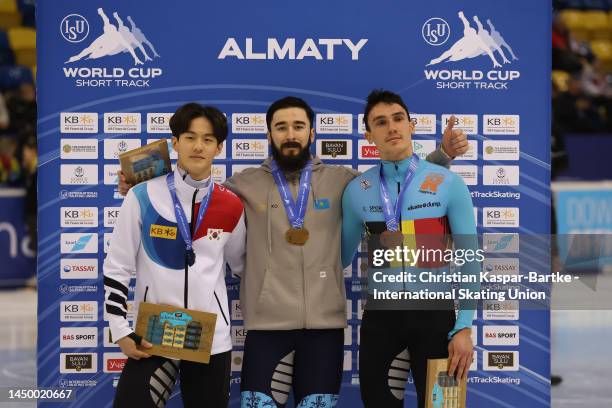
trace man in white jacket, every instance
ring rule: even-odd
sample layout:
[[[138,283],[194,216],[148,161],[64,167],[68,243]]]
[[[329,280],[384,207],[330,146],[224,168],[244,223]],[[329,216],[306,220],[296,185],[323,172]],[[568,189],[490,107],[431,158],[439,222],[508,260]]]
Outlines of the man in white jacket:
[[[234,273],[242,273],[244,260],[245,232],[243,205],[236,195],[211,181],[211,167],[214,157],[219,154],[228,132],[226,118],[218,109],[190,103],[179,108],[170,120],[173,146],[178,154],[179,167],[171,173],[140,184],[131,189],[124,200],[104,265],[105,307],[109,320],[111,335],[128,359],[120,378],[114,403],[114,407],[163,407],[168,398],[179,374],[184,406],[226,407],[229,399],[231,340],[227,293],[224,279],[227,262]],[[144,351],[152,345],[133,332],[127,320],[127,300],[130,281],[135,274],[136,280],[134,300],[135,310],[140,301],[181,307],[218,314],[209,364],[173,360],[149,355]]]

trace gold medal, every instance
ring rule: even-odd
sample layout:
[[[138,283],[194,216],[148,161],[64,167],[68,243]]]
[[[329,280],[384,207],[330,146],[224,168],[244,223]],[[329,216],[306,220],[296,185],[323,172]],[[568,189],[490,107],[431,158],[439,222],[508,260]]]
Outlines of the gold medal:
[[[381,245],[387,248],[393,249],[399,246],[402,246],[403,242],[403,236],[401,231],[391,231],[387,230],[381,233],[380,238]]]
[[[307,241],[309,237],[309,233],[307,229],[303,227],[299,228],[295,228],[291,227],[293,228],[288,229],[285,234],[285,238],[287,242],[293,245],[299,246],[303,246]]]

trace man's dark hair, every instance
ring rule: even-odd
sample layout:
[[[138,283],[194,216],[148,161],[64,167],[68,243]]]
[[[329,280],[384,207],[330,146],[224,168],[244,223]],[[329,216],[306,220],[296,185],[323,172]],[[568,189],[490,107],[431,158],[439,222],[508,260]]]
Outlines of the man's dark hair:
[[[272,103],[268,109],[266,115],[266,121],[268,129],[271,130],[271,124],[273,116],[275,112],[281,109],[292,108],[299,108],[304,110],[310,122],[310,127],[312,130],[314,123],[314,112],[310,106],[302,99],[297,97],[291,96],[287,96]]]
[[[381,89],[376,89],[369,94],[367,98],[367,102],[365,107],[363,120],[367,131],[371,131],[368,122],[368,116],[371,111],[373,107],[380,103],[389,104],[398,104],[405,110],[409,120],[410,120],[410,114],[408,109],[400,95],[387,90]]]
[[[177,138],[183,133],[188,131],[192,121],[197,118],[202,117],[208,120],[212,125],[214,137],[216,138],[218,144],[224,142],[228,134],[228,130],[227,119],[220,110],[212,106],[203,106],[197,103],[188,103],[178,108],[170,120],[169,125],[173,136]]]

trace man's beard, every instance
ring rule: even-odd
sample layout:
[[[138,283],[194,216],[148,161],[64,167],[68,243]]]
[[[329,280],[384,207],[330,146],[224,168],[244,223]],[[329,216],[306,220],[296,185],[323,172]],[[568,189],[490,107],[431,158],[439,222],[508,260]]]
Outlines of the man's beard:
[[[279,149],[272,141],[271,146],[273,159],[275,160],[281,170],[285,172],[294,172],[304,168],[311,156],[310,151],[311,142],[309,138],[307,145],[303,148],[298,142],[292,141],[284,142]],[[280,152],[284,148],[296,148],[300,149],[298,154],[294,155],[285,155]]]

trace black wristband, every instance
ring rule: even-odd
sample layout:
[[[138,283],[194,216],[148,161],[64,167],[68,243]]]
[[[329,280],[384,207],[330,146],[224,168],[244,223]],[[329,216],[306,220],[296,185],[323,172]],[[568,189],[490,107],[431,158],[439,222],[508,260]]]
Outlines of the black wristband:
[[[135,345],[141,345],[142,341],[142,337],[133,332],[129,334],[126,336],[130,338],[137,344]]]

